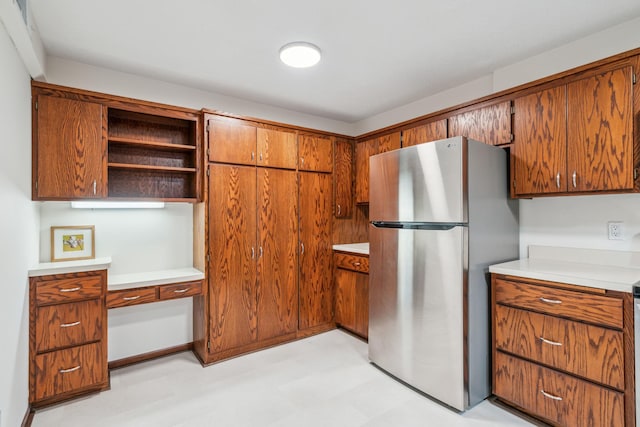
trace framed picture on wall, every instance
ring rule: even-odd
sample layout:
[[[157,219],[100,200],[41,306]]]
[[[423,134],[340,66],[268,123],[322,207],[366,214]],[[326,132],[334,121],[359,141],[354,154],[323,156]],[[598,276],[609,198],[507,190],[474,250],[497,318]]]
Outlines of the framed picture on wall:
[[[51,226],[51,262],[87,259],[91,259],[95,258],[95,226]]]

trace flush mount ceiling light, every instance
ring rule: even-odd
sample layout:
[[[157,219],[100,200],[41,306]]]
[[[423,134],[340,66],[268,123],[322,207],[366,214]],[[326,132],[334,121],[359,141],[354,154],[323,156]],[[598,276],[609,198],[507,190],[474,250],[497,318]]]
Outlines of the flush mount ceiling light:
[[[304,42],[294,42],[285,45],[280,50],[280,58],[286,65],[297,68],[307,68],[315,65],[320,61],[321,55],[320,49],[316,46],[310,43]]]

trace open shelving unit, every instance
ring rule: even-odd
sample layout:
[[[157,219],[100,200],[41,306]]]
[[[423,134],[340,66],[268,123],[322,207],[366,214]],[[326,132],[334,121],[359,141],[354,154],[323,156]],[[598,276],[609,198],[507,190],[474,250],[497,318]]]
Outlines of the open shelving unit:
[[[197,172],[196,121],[179,118],[161,116],[113,108],[108,108],[108,158],[107,162],[108,178],[108,194],[110,198],[139,198],[181,201],[194,201],[197,197]]]

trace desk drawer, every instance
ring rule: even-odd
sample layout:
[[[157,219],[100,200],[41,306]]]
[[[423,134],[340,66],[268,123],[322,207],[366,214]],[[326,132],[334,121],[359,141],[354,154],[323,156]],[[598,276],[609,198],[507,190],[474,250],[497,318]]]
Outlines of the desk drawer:
[[[334,253],[334,259],[336,267],[365,273],[369,273],[369,261],[368,257],[361,256],[341,253]]]
[[[115,291],[110,291],[107,293],[106,302],[107,308],[113,308],[129,306],[154,302],[158,300],[157,293],[157,287],[153,286],[154,287],[119,290]]]
[[[102,336],[102,301],[97,299],[87,301],[46,306],[37,308],[38,312],[36,318],[36,351],[40,352],[100,340]]]
[[[103,283],[101,275],[88,275],[79,277],[57,279],[41,281],[36,284],[36,304],[41,305],[77,301],[92,298],[97,298],[102,295]]]
[[[202,294],[202,281],[195,281],[193,282],[188,282],[168,285],[164,285],[159,287],[159,300],[166,300],[194,296]]]

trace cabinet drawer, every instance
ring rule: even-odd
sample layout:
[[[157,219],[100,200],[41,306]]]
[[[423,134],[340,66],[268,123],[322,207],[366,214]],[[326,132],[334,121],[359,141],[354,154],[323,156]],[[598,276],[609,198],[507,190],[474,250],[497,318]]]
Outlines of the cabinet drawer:
[[[555,317],[498,305],[496,309],[495,329],[496,333],[495,340],[496,348],[587,378],[624,391],[624,367],[623,336],[621,332]]]
[[[368,273],[369,269],[369,261],[368,257],[347,254],[341,253],[334,253],[334,259],[336,267],[366,273]]]
[[[165,300],[185,297],[189,297],[202,294],[202,281],[197,281],[195,282],[190,282],[175,284],[160,286],[159,291],[159,296],[160,300]]]
[[[154,302],[158,300],[157,293],[157,287],[153,286],[152,287],[121,290],[115,291],[110,291],[107,293],[106,302],[107,308],[114,308],[134,305]]]
[[[102,334],[102,317],[101,300],[95,299],[87,301],[46,306],[37,309],[36,322],[36,351],[41,352],[57,348],[82,344],[93,341],[101,340]]]
[[[528,309],[572,319],[589,322],[622,329],[623,325],[623,308],[621,299],[607,297],[567,290],[516,282],[496,278],[495,297],[496,303]]]
[[[103,285],[101,276],[97,275],[88,276],[60,279],[41,281],[36,284],[36,304],[41,305],[55,303],[76,301],[101,296]]]
[[[624,426],[624,394],[620,393],[523,360],[496,351],[494,390],[496,395],[536,415],[562,426]]]
[[[107,365],[103,355],[102,343],[94,343],[77,347],[42,354],[35,357],[35,389],[34,400],[41,400],[61,394],[103,383],[107,380]]]

